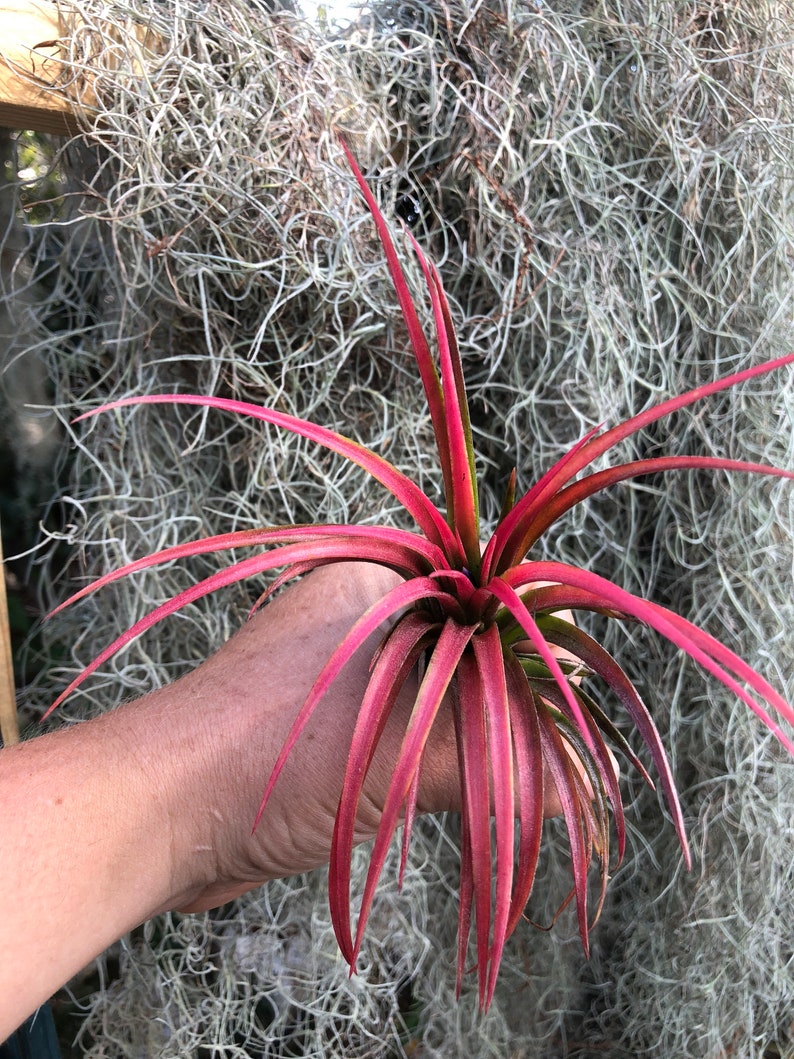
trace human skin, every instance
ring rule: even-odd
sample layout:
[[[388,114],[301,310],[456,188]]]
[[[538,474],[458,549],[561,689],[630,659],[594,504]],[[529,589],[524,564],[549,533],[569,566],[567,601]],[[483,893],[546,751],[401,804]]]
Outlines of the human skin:
[[[320,568],[271,601],[215,654],[187,676],[103,716],[0,750],[0,887],[8,909],[0,921],[0,1042],[68,979],[125,932],[165,910],[199,911],[217,906],[269,880],[302,872],[328,862],[334,821],[352,732],[368,678],[369,651],[359,651],[322,701],[288,759],[256,832],[251,831],[267,778],[292,723],[325,661],[362,612],[396,583],[396,575],[372,564],[354,563]],[[458,765],[450,711],[442,711],[433,729],[423,763],[417,812],[426,813],[460,808]],[[363,790],[355,837],[361,842],[374,837],[412,702],[409,685],[388,721]],[[547,785],[544,812],[553,816],[561,810],[555,792]]]

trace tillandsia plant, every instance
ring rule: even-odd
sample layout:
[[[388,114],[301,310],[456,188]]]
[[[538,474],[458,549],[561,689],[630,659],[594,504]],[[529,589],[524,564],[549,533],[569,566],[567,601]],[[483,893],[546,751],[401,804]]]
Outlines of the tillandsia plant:
[[[497,526],[483,548],[471,428],[460,358],[450,310],[438,273],[409,233],[423,273],[435,321],[436,356],[424,335],[390,230],[347,146],[343,146],[380,236],[428,403],[444,485],[444,512],[407,477],[375,452],[324,427],[268,408],[219,397],[183,394],[136,397],[114,401],[79,418],[127,405],[161,402],[200,406],[250,417],[293,432],[354,462],[391,492],[418,525],[416,532],[386,526],[314,525],[236,531],[170,547],[110,572],[74,595],[64,606],[125,575],[187,556],[248,546],[269,549],[227,566],[158,606],[102,651],[54,702],[52,709],[129,641],[191,602],[229,584],[283,567],[263,598],[290,579],[326,564],[360,559],[396,570],[402,580],[358,620],[327,662],[295,720],[270,776],[259,813],[261,817],[281,770],[319,702],[350,659],[383,623],[391,623],[373,658],[350,749],[333,834],[329,878],[330,911],[341,951],[353,970],[389,845],[400,822],[404,822],[401,876],[408,848],[424,748],[440,710],[453,712],[462,794],[462,821],[457,982],[460,991],[473,919],[480,1007],[491,1003],[505,942],[519,923],[533,885],[540,851],[544,801],[544,768],[556,787],[569,839],[579,931],[587,952],[588,933],[601,908],[610,869],[610,814],[614,821],[618,864],[625,852],[624,809],[607,742],[614,744],[653,787],[648,771],[581,678],[597,676],[631,717],[656,769],[687,864],[691,861],[671,767],[650,711],[620,665],[597,641],[569,620],[570,612],[591,612],[644,624],[668,639],[739,696],[793,755],[794,743],[779,721],[794,725],[794,710],[764,678],[714,637],[682,617],[592,572],[562,562],[532,559],[536,544],[566,512],[602,489],[639,476],[698,469],[794,477],[793,472],[765,465],[704,456],[659,456],[592,471],[593,462],[648,425],[719,392],[794,362],[794,353],[717,380],[649,408],[616,427],[591,429],[519,499],[513,472]],[[385,721],[409,675],[418,667],[421,679],[392,775],[353,932],[350,916],[352,847],[359,797]],[[601,873],[594,914],[588,910],[588,875],[594,857]]]

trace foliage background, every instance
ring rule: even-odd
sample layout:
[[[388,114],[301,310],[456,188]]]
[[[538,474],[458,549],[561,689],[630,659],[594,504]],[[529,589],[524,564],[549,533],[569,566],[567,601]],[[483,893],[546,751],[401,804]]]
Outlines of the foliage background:
[[[85,136],[48,147],[57,184],[27,186],[28,222],[6,224],[4,380],[9,410],[18,415],[28,373],[37,380],[32,403],[57,409],[61,442],[9,443],[23,480],[58,481],[44,496],[43,534],[24,567],[45,608],[108,567],[191,536],[268,522],[395,519],[358,472],[296,439],[202,413],[141,407],[70,428],[74,415],[108,398],[184,387],[266,402],[339,428],[384,453],[431,492],[439,488],[428,421],[374,233],[334,141],[334,128],[346,130],[388,214],[405,217],[438,265],[453,304],[471,396],[487,518],[494,519],[512,465],[524,487],[589,426],[622,418],[655,400],[792,348],[794,250],[794,11],[783,0],[613,0],[376,4],[346,31],[332,34],[260,2],[106,3],[63,4],[83,21],[70,40],[70,90],[79,98],[90,76],[100,109],[84,108]],[[205,916],[167,916],[140,929],[105,956],[82,998],[76,1052],[89,1056],[646,1056],[775,1057],[794,1054],[792,949],[794,769],[741,706],[656,640],[629,628],[619,656],[644,689],[669,746],[689,817],[696,867],[687,877],[657,797],[625,775],[631,842],[585,962],[567,912],[549,934],[526,925],[509,943],[492,1012],[477,1017],[472,994],[454,1004],[455,821],[423,820],[404,890],[383,886],[358,977],[349,980],[330,931],[323,871],[272,886]],[[553,554],[606,574],[702,623],[793,696],[792,492],[783,484],[696,474],[624,485],[568,518],[554,541]],[[792,464],[793,379],[781,374],[649,430],[632,452],[699,452]],[[112,662],[60,714],[70,724],[173,678],[205,657],[240,624],[260,586],[248,586],[186,612]],[[106,591],[48,624],[29,650],[46,663],[23,695],[31,723],[69,677],[147,608],[213,568],[200,559]],[[550,823],[547,856],[529,913],[547,924],[567,890],[565,841]]]

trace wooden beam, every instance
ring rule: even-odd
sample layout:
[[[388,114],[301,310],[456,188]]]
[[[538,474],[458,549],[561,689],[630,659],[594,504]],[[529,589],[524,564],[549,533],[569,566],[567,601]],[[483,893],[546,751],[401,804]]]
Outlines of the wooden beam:
[[[59,43],[64,30],[57,7],[45,0],[0,0],[0,126],[61,135],[73,134],[79,129],[69,96],[57,84],[63,72],[63,46]]]
[[[9,616],[8,612],[5,581],[5,571],[3,558],[2,541],[0,536],[0,734],[4,746],[9,746],[19,741],[19,729],[17,717]]]
[[[150,63],[167,50],[164,42],[143,23],[128,22],[123,28],[100,20],[89,27],[76,13],[63,18],[56,5],[45,0],[0,0],[0,127],[69,136],[80,131],[78,114],[95,105],[91,73],[70,66],[68,42],[77,25],[91,36],[97,47],[94,59],[104,74],[122,73],[127,77],[145,76]],[[103,46],[109,42],[113,45],[103,52]]]

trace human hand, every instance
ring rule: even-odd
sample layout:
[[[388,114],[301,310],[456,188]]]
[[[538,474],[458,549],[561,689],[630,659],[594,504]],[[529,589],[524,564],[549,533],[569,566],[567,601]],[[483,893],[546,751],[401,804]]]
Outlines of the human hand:
[[[397,574],[371,564],[351,563],[320,568],[273,600],[212,657],[182,681],[150,697],[148,708],[162,710],[161,723],[176,723],[177,752],[185,764],[198,762],[198,790],[188,781],[182,789],[183,810],[173,816],[174,904],[182,910],[197,911],[222,903],[271,878],[289,875],[326,863],[353,729],[368,679],[371,652],[365,647],[350,661],[319,706],[288,759],[255,833],[250,832],[271,767],[296,715],[324,663],[358,617],[397,582]],[[389,718],[364,786],[357,819],[357,842],[375,836],[416,689],[415,679],[404,690]],[[424,755],[417,806],[418,813],[460,809],[461,799],[457,754],[451,711],[439,713]],[[546,816],[562,811],[553,785],[546,776],[544,799]],[[189,734],[189,757],[179,750],[179,740]]]

